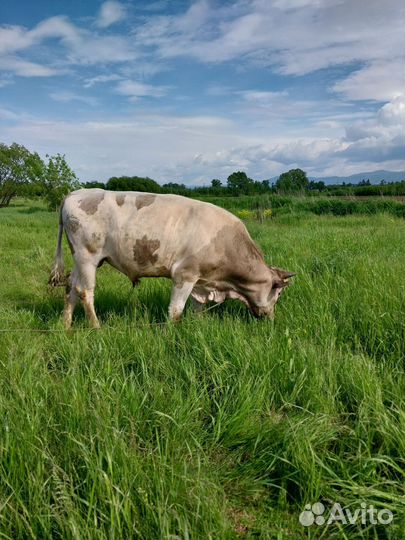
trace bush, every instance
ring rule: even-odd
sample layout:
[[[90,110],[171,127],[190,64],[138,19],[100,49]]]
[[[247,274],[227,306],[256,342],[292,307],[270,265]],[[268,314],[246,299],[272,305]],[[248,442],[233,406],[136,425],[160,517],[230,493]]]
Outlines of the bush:
[[[244,209],[245,210],[240,210],[235,212],[235,215],[241,219],[245,220],[250,219],[254,219],[255,215],[255,214],[252,210],[248,210]]]

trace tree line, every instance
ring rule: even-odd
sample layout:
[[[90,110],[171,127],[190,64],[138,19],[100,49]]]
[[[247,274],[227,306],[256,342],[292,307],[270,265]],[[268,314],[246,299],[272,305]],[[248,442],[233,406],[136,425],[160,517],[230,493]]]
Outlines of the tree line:
[[[387,183],[383,181],[378,185],[372,185],[368,179],[356,184],[327,185],[322,181],[309,180],[306,172],[298,168],[283,172],[273,184],[268,180],[258,181],[251,178],[243,171],[236,171],[228,176],[226,183],[222,183],[219,179],[213,179],[208,186],[189,187],[182,183],[171,182],[161,185],[149,177],[129,176],[111,177],[106,184],[97,181],[80,183],[75,174],[68,164],[64,155],[58,153],[43,160],[37,152],[31,152],[22,145],[14,143],[9,146],[0,142],[0,207],[8,206],[14,196],[43,197],[51,209],[57,208],[65,195],[75,189],[96,187],[116,191],[138,191],[156,193],[170,193],[188,196],[225,196],[258,195],[268,193],[278,194],[335,195],[361,195],[365,196],[384,195],[404,195],[404,182],[395,182]]]
[[[282,173],[273,184],[268,180],[259,181],[249,178],[245,172],[239,171],[232,173],[224,184],[218,179],[213,179],[209,186],[201,186],[189,187],[182,183],[169,182],[161,185],[152,179],[147,177],[130,176],[113,177],[108,180],[106,184],[99,182],[87,182],[84,187],[89,188],[96,187],[116,191],[145,191],[155,193],[170,193],[188,196],[225,196],[258,195],[266,193],[286,195],[315,195],[319,194],[341,196],[379,196],[383,195],[396,196],[405,196],[405,182],[385,182],[383,179],[379,185],[372,185],[369,179],[363,180],[357,184],[348,183],[327,185],[322,180],[316,181],[308,179],[306,172],[298,168]]]

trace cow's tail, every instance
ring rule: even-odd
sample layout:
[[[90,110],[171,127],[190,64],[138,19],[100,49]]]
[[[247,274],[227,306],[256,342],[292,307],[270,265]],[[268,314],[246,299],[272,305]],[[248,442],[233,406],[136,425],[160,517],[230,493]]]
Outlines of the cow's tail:
[[[63,202],[60,207],[59,217],[59,221],[58,240],[54,263],[52,270],[49,277],[48,284],[53,287],[62,286],[66,284],[66,274],[65,276],[62,248],[63,224],[62,214]]]

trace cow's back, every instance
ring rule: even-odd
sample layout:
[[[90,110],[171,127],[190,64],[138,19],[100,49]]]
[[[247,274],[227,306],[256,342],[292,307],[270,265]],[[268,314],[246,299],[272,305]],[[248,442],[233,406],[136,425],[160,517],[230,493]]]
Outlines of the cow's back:
[[[229,250],[236,247],[232,239],[232,234],[245,235],[250,240],[247,232],[240,220],[227,211],[212,204],[172,194],[155,194],[139,192],[116,192],[97,189],[84,189],[72,193],[66,198],[63,209],[64,223],[74,249],[84,249],[105,259],[128,275],[158,275],[169,276],[174,265],[190,257],[198,258],[223,259]]]

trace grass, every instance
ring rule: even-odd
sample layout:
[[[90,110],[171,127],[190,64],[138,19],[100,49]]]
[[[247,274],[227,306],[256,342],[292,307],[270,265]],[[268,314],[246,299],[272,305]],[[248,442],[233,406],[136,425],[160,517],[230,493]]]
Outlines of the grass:
[[[0,539],[260,539],[349,538],[396,539],[404,536],[405,424],[404,329],[404,221],[389,215],[335,217],[288,213],[263,224],[247,223],[252,235],[261,246],[268,262],[298,273],[293,284],[281,298],[274,322],[254,320],[242,305],[230,302],[197,318],[189,309],[180,324],[150,325],[165,320],[171,284],[164,280],[145,280],[133,291],[128,280],[106,265],[99,269],[95,305],[104,327],[101,331],[89,331],[81,307],[75,316],[75,331],[66,334],[61,328],[62,291],[48,292],[46,283],[56,244],[57,214],[47,212],[39,203],[22,203],[0,211],[0,296],[0,328],[14,331],[0,333]],[[373,524],[302,526],[297,519],[306,504],[318,501],[329,507],[335,502],[354,511],[362,502],[393,511],[394,519],[390,525]]]

